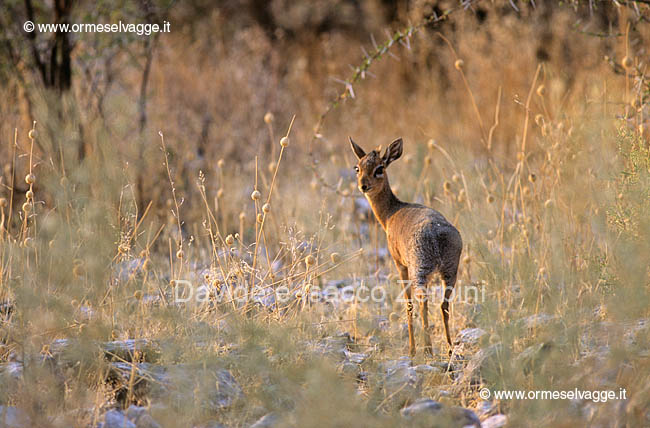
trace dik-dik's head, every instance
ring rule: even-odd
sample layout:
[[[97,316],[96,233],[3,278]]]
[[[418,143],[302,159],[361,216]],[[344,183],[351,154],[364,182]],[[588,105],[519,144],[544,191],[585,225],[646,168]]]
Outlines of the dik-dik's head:
[[[385,170],[390,163],[398,159],[402,154],[403,140],[400,138],[392,142],[382,156],[378,151],[374,150],[366,154],[364,150],[359,146],[350,138],[350,143],[353,151],[358,159],[358,164],[354,167],[357,174],[358,188],[365,194],[370,195],[382,189],[388,182],[387,176]]]

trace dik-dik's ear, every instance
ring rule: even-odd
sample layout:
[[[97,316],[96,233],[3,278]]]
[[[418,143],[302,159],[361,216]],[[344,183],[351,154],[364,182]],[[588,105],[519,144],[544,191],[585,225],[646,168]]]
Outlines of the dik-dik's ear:
[[[382,158],[386,166],[387,166],[392,162],[398,159],[402,155],[403,149],[403,142],[402,138],[398,138],[389,145],[384,154]]]
[[[353,141],[351,137],[349,137],[349,142],[350,140],[351,147],[357,158],[359,159],[363,158],[366,154],[364,150]]]

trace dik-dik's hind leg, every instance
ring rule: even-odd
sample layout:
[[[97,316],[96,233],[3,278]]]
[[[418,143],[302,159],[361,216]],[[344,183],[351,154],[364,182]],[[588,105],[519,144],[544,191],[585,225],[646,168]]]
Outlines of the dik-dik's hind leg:
[[[408,280],[409,278],[408,273],[408,269],[404,266],[400,265],[396,263],[402,283],[403,290],[406,301],[407,320],[409,341],[409,353],[411,357],[415,356],[416,349],[413,331],[413,324],[412,319],[413,305],[412,300],[411,285]]]
[[[443,273],[443,277],[445,288],[443,301],[441,305],[441,309],[442,313],[445,331],[446,339],[451,349],[452,345],[449,330],[449,316],[450,314],[449,305],[452,293],[455,285],[457,272],[455,266],[452,271],[451,269]]]
[[[424,274],[415,274],[415,287],[416,299],[420,304],[420,312],[422,320],[424,347],[424,354],[430,356],[433,355],[428,318],[428,302],[429,298],[428,287],[428,275]]]

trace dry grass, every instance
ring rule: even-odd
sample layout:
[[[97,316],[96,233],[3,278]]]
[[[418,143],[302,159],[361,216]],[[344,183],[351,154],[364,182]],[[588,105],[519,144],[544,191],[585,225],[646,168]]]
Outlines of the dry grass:
[[[532,400],[494,402],[512,426],[627,425],[648,424],[650,263],[650,166],[645,43],[650,39],[647,23],[620,37],[598,38],[571,30],[577,14],[560,8],[554,11],[552,40],[544,47],[551,58],[542,64],[534,57],[543,28],[531,17],[495,13],[497,6],[486,6],[489,18],[480,26],[471,12],[458,11],[444,24],[445,42],[432,30],[420,31],[389,48],[392,56],[374,60],[351,92],[331,77],[344,78],[370,43],[336,31],[317,40],[270,40],[254,25],[231,33],[222,16],[195,25],[206,37],[197,39],[179,31],[162,40],[151,79],[150,119],[143,135],[144,161],[138,162],[134,94],[139,74],[128,66],[104,98],[101,116],[89,108],[83,134],[92,153],[80,164],[69,145],[77,123],[60,119],[47,95],[39,99],[31,118],[14,106],[3,105],[2,146],[4,173],[0,195],[0,300],[8,302],[0,329],[1,402],[24,409],[35,425],[76,426],[97,422],[107,408],[137,403],[150,405],[153,417],[165,426],[186,426],[216,420],[228,426],[247,426],[271,410],[290,426],[394,426],[400,422],[399,406],[414,397],[389,393],[381,382],[385,364],[407,354],[397,277],[380,228],[358,205],[347,134],[369,148],[404,136],[406,155],[387,170],[398,197],[437,208],[458,227],[465,243],[458,288],[476,287],[480,295],[452,304],[452,337],[471,327],[487,332],[475,343],[460,343],[449,358],[436,304],[432,307],[435,359],[415,358],[437,368],[421,376],[418,395],[476,410],[480,383],[494,390],[627,390],[628,401],[604,403]],[[383,302],[310,303],[306,297],[320,286],[359,283],[384,285],[388,296]],[[141,363],[188,367],[195,377],[171,376],[175,394],[152,400],[143,386],[151,368]],[[229,369],[243,390],[243,396],[219,410],[206,404],[214,392],[214,367]],[[208,303],[175,304],[172,298],[186,281],[207,287]],[[256,291],[268,300],[285,289],[293,296],[281,304],[244,303],[227,291]],[[341,363],[328,341],[343,340],[348,351],[367,354],[361,365]],[[146,339],[124,356],[101,348],[104,341]],[[344,102],[324,117],[316,137],[312,134],[316,119],[339,93],[347,93]],[[473,379],[466,365],[484,354],[480,379]],[[605,55],[616,65],[627,55],[634,65],[618,75]],[[68,101],[74,105],[89,96],[81,83]],[[144,175],[145,204],[140,206],[135,182]],[[114,362],[125,362],[126,374],[115,379]],[[14,361],[23,368],[17,379],[8,371]],[[69,341],[62,352],[57,344],[61,338]],[[344,331],[351,339],[332,339]]]

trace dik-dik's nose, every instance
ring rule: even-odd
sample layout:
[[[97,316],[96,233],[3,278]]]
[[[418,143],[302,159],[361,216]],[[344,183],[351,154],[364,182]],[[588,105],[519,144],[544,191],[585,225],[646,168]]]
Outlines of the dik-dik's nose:
[[[368,191],[369,187],[367,184],[362,184],[360,185],[360,189],[363,193],[364,192]]]

